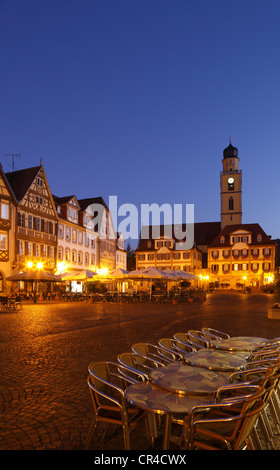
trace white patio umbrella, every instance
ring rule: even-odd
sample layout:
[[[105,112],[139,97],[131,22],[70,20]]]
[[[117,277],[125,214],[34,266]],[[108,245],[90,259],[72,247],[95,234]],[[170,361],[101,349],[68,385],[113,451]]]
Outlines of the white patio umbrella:
[[[85,280],[94,278],[98,274],[94,272],[89,270],[82,270],[80,271],[71,273],[71,272],[62,273],[61,275],[61,279],[64,281],[77,280]]]
[[[179,271],[175,271],[177,272],[184,277],[184,279],[188,280],[192,280],[199,279],[199,277],[195,275],[188,272],[181,270],[177,270]]]
[[[130,272],[126,270],[121,268],[117,268],[112,271],[108,273],[108,277],[112,276],[113,277],[122,277]]]

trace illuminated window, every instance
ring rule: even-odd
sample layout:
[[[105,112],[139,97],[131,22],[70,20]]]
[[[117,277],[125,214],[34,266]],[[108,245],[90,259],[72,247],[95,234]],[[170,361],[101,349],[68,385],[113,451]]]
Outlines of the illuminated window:
[[[7,248],[7,234],[0,234],[0,250],[5,250],[6,252]]]
[[[8,219],[9,217],[9,208],[8,204],[2,203],[1,206],[1,218],[4,219]]]

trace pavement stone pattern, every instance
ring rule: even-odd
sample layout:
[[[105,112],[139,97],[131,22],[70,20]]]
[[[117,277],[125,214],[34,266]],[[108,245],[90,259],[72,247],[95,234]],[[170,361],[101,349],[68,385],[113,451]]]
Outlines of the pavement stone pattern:
[[[23,303],[23,309],[16,312],[0,312],[0,450],[83,450],[92,414],[92,406],[87,383],[87,368],[91,362],[99,360],[116,360],[118,354],[130,350],[133,343],[141,341],[157,342],[160,338],[173,336],[176,332],[208,326],[227,332],[232,335],[250,335],[271,338],[280,336],[280,320],[267,319],[267,310],[273,302],[272,296],[266,295],[210,294],[204,303],[182,304],[117,304],[105,303],[89,304],[81,302],[66,303],[60,302]],[[112,428],[104,439],[102,425],[95,434],[92,449],[99,450],[123,449],[123,441],[121,432],[115,433]],[[150,449],[142,426],[139,430],[135,429],[131,435],[132,448],[141,450]],[[275,438],[275,448],[280,450],[280,440],[277,434]]]

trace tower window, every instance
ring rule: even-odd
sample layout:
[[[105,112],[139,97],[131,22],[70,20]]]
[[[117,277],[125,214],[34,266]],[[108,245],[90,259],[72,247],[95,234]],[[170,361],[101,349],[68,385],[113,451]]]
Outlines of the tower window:
[[[233,210],[234,208],[234,202],[232,197],[230,197],[228,203],[228,208],[229,210]]]

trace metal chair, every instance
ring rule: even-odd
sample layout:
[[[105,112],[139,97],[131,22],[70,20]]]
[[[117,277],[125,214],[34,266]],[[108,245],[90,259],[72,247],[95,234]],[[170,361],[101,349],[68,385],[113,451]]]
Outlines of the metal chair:
[[[174,338],[177,343],[178,347],[180,347],[181,350],[185,351],[185,355],[186,354],[190,352],[194,352],[201,348],[199,347],[192,342],[189,338],[186,333],[180,332],[179,332],[174,335]]]
[[[132,352],[142,357],[141,363],[146,364],[148,359],[149,363],[151,359],[154,363],[156,367],[161,367],[169,364],[173,362],[174,361],[162,355],[159,353],[160,347],[151,343],[146,342],[148,343],[135,343],[132,347]]]
[[[187,332],[187,336],[192,343],[199,349],[208,348],[210,347],[210,343],[209,342],[205,337],[203,332],[199,330],[188,330]]]
[[[86,442],[86,449],[89,449],[94,433],[99,422],[105,422],[107,425],[112,424],[122,426],[123,431],[124,445],[125,450],[130,450],[130,441],[129,432],[136,426],[140,419],[146,417],[146,412],[129,405],[124,395],[124,391],[128,383],[137,383],[139,380],[139,372],[134,379],[123,376],[118,370],[126,368],[120,364],[108,362],[96,362],[89,365],[88,372],[89,370],[88,384],[92,400],[94,412],[94,416],[89,430]],[[129,373],[132,373],[130,369]]]
[[[160,354],[165,354],[162,350],[166,351],[167,357],[171,359],[179,361],[183,361],[184,360],[184,356],[186,353],[184,350],[179,347],[178,343],[175,339],[171,338],[161,338],[158,342],[159,345],[161,349]]]
[[[185,417],[183,427],[183,449],[189,449],[222,450],[238,450],[242,448],[251,448],[252,444],[250,438],[253,428],[259,417],[265,405],[263,398],[264,391],[262,387],[258,386],[246,386],[251,388],[252,393],[247,393],[243,396],[226,397],[222,399],[220,403],[194,407],[189,417]]]
[[[153,360],[149,360],[148,358],[143,362],[143,356],[132,352],[126,352],[118,355],[117,359],[120,364],[127,368],[120,372],[124,375],[129,375],[129,372],[131,369],[135,379],[136,373],[143,377],[147,380],[149,380],[149,373],[157,367]]]
[[[210,340],[229,339],[230,337],[230,335],[224,332],[222,332],[212,328],[203,327],[201,330],[203,332],[205,339],[210,341]]]

